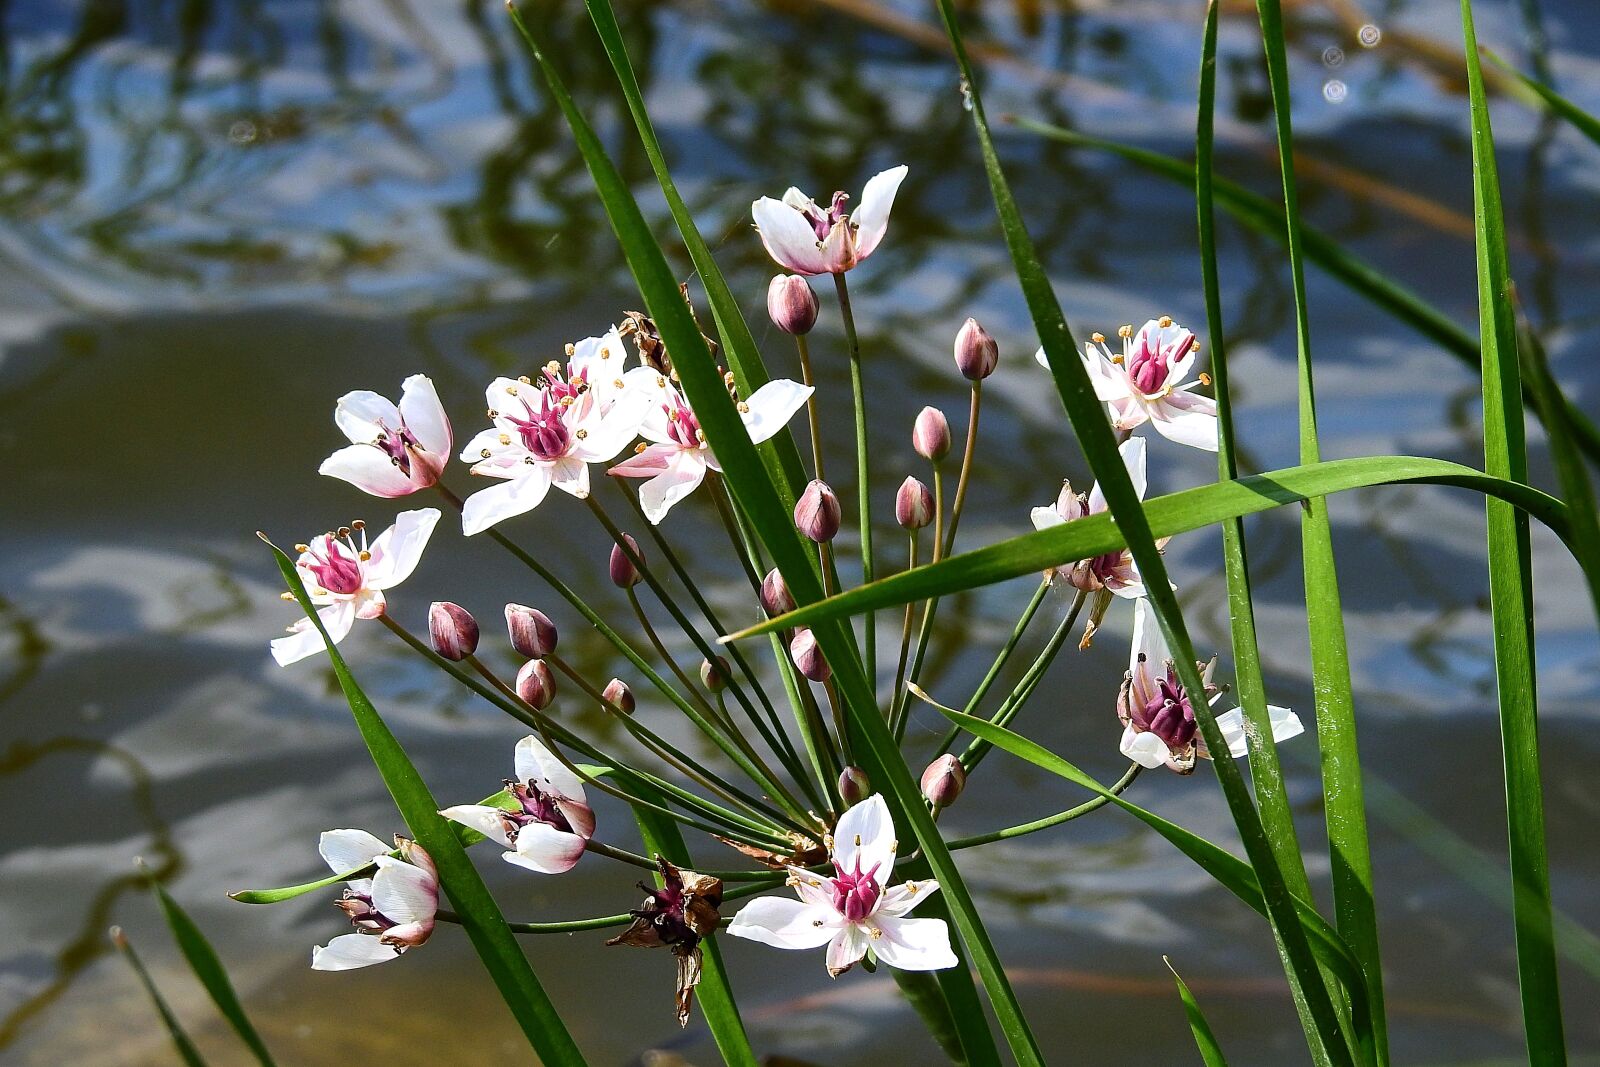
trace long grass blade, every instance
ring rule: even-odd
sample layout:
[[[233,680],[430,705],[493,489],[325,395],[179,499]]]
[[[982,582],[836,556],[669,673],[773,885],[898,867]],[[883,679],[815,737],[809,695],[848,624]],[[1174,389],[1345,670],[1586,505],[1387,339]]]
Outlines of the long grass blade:
[[[1532,628],[1531,546],[1528,516],[1493,498],[1486,505],[1490,598],[1504,762],[1517,957],[1526,1043],[1531,1063],[1562,1064],[1566,1056],[1552,925],[1552,911],[1537,731],[1536,682]],[[1460,0],[1471,114],[1476,246],[1481,334],[1485,471],[1494,476],[1527,481],[1527,460],[1516,330],[1497,166],[1470,0]]]
[[[434,860],[442,885],[478,955],[534,1050],[548,1067],[581,1067],[585,1060],[528,963],[498,907],[447,820],[438,815],[438,805],[410,759],[352,675],[340,651],[328,637],[291,559],[275,546],[270,546],[289,591],[324,639],[334,671],[370,755],[396,805],[415,838]]]
[[[1150,591],[1150,601],[1176,659],[1180,680],[1188,693],[1204,692],[1189,635],[1144,511],[1118,453],[1112,430],[1076,351],[1076,345],[1017,208],[994,147],[976,82],[951,0],[938,0],[939,11],[957,58],[994,201],[1015,268],[1059,394],[1086,457]],[[1219,780],[1250,861],[1261,880],[1268,917],[1283,940],[1289,967],[1303,983],[1317,1030],[1306,1037],[1313,1047],[1319,1039],[1336,1063],[1353,1062],[1333,1004],[1321,982],[1305,935],[1296,919],[1292,901],[1240,772],[1226,759],[1217,768]],[[1213,751],[1225,751],[1221,733],[1208,707],[1196,700],[1200,731]]]
[[[1566,121],[1596,145],[1600,145],[1600,119],[1581,108],[1541,81],[1526,76],[1489,49],[1483,47],[1479,53],[1512,77],[1541,101],[1551,113]]]
[[[1470,467],[1448,461],[1415,457],[1363,457],[1289,468],[1167,494],[1144,501],[1144,511],[1154,536],[1168,537],[1322,495],[1389,484],[1441,484],[1467,489],[1507,501],[1527,512],[1570,544],[1571,532],[1567,507],[1558,500],[1522,483],[1490,477]],[[1034,531],[932,564],[896,574],[749,627],[727,639],[738,639],[953,593],[1023,576],[1128,546],[1127,530],[1109,515],[1097,514],[1046,530]]]
[[[1171,971],[1193,1035],[1205,1067],[1227,1067],[1225,1058],[1219,1044],[1195,998],[1168,958],[1163,956],[1163,961]]]
[[[273,1067],[274,1061],[267,1047],[247,1015],[222,962],[207,938],[191,918],[166,891],[160,883],[152,880],[151,884],[176,942],[190,967],[224,1018],[263,1067]]]
[[[513,5],[509,11],[571,128],[648,309],[674,359],[680,382],[717,456],[737,504],[786,581],[798,604],[822,599],[822,588],[814,564],[743,425],[639,208],[598,138],[571,97],[532,23]],[[854,749],[870,779],[883,791],[897,825],[910,827],[941,888],[944,901],[975,964],[1014,1059],[1027,1066],[1044,1062],[971,896],[876,705],[876,699],[847,626],[835,620],[813,628],[843,698]],[[940,973],[942,983],[961,979],[952,970]]]
[[[1301,514],[1302,554],[1312,677],[1316,700],[1316,714],[1336,925],[1361,960],[1377,1025],[1375,1057],[1380,1065],[1388,1060],[1381,961],[1349,656],[1326,498],[1308,501]],[[1294,166],[1291,104],[1280,0],[1256,0],[1271,92],[1284,200],[1286,242],[1294,299],[1296,329],[1300,463],[1308,464],[1320,461],[1311,343]]]
[[[111,941],[128,962],[160,1017],[173,1043],[179,1058],[187,1067],[206,1067],[206,1061],[190,1038],[124,933],[119,927],[113,927],[110,932]]]

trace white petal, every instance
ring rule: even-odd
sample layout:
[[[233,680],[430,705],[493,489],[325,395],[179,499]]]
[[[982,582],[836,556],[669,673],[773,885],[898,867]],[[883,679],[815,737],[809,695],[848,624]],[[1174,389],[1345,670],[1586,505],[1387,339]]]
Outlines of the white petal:
[[[826,965],[830,974],[836,976],[846,970],[866,955],[870,942],[870,938],[866,929],[862,925],[851,923],[840,928],[829,943],[826,955]]]
[[[639,435],[641,426],[653,405],[652,397],[640,390],[625,389],[603,414],[597,414],[585,420],[581,428],[584,433],[583,438],[574,442],[571,454],[587,462],[606,462],[612,459]]]
[[[384,944],[378,936],[354,933],[334,937],[326,947],[314,947],[312,953],[312,968],[325,971],[337,971],[354,969],[389,961],[399,956],[400,952],[392,946]]]
[[[736,914],[727,930],[728,934],[784,949],[806,949],[819,947],[831,941],[841,924],[836,912],[780,897],[759,897],[749,903]]]
[[[878,174],[868,181],[863,190],[860,202],[849,218],[856,226],[856,252],[858,260],[867,258],[879,244],[886,232],[891,210],[899,187],[906,176],[908,168],[902,165]]]
[[[567,798],[581,802],[586,800],[585,790],[581,779],[544,745],[540,738],[530,735],[518,742],[514,755],[514,768],[520,782],[534,782]]]
[[[813,392],[813,388],[788,379],[774,379],[761,387],[744,402],[740,414],[753,442],[762,443],[777,434],[806,402]]]
[[[370,444],[353,444],[340,449],[325,459],[318,469],[319,474],[341,479],[372,495],[387,498],[403,496],[415,491],[417,487],[382,450]]]
[[[1145,769],[1154,769],[1165,765],[1171,757],[1171,753],[1167,745],[1154,733],[1147,731],[1140,732],[1130,725],[1124,729],[1119,748],[1122,754]]]
[[[863,873],[875,870],[874,876],[881,886],[887,882],[893,867],[897,845],[895,830],[882,794],[875,794],[845,811],[834,830],[833,860],[840,871],[854,873],[858,867]]]
[[[459,805],[440,810],[439,814],[446,818],[481,834],[486,838],[493,840],[510,849],[511,843],[505,829],[502,809],[484,805]]]
[[[1218,421],[1215,411],[1215,401],[1211,398],[1184,392],[1171,394],[1152,407],[1154,428],[1165,437],[1177,443],[1214,452],[1218,449]]]
[[[816,275],[828,272],[814,229],[802,214],[793,207],[768,197],[764,197],[752,203],[752,214],[760,237],[769,255],[779,264],[796,273],[807,275]]]
[[[874,922],[883,935],[873,940],[872,946],[875,954],[883,963],[901,970],[935,970],[956,966],[959,962],[952,948],[947,924],[941,919],[884,917]]]
[[[295,626],[294,632],[288,636],[271,641],[271,652],[278,665],[285,666],[323,651],[327,648],[322,636],[308,619],[301,619]],[[340,600],[319,609],[317,613],[328,633],[328,639],[336,644],[348,635],[356,616],[355,604],[347,600]]]
[[[467,536],[477,534],[503,520],[532,510],[545,498],[551,485],[550,473],[544,464],[522,464],[527,472],[503,484],[490,487],[473,494],[465,501],[462,513],[463,534]]]
[[[393,525],[378,536],[369,547],[371,558],[364,570],[366,587],[383,591],[402,582],[413,572],[441,515],[437,508],[423,508],[399,513]]]
[[[1158,621],[1147,599],[1138,599],[1135,604],[1134,626],[1130,652],[1130,669],[1137,683],[1142,678],[1148,688],[1151,679],[1158,679],[1164,675],[1165,665],[1171,658]]]
[[[920,903],[938,891],[940,887],[937,880],[913,880],[885,890],[874,913],[875,917],[882,916],[897,917],[904,916]]]
[[[423,449],[440,457],[446,456],[451,452],[453,438],[449,421],[432,382],[426,375],[416,374],[404,379],[399,411],[406,425]]]
[[[639,489],[639,497],[642,509],[650,523],[658,525],[670,509],[700,485],[705,476],[706,461],[696,450],[681,450],[669,460],[668,470],[645,482]]]
[[[336,829],[323,832],[319,840],[319,853],[334,873],[342,873],[368,865],[379,855],[385,855],[392,851],[392,847],[365,830],[355,829]]]
[[[533,822],[519,829],[515,850],[502,853],[506,861],[542,874],[561,874],[572,869],[585,852],[585,839],[543,823]]]
[[[370,390],[358,390],[346,394],[337,401],[334,416],[336,424],[352,443],[370,443],[375,441],[380,431],[380,422],[390,429],[398,429],[401,422],[400,412],[393,403],[386,398]]]
[[[377,858],[378,871],[374,877],[372,890],[373,906],[386,917],[400,924],[431,920],[437,911],[438,885],[434,877],[422,868],[386,854]]]
[[[567,456],[553,462],[550,466],[551,485],[581,500],[590,494],[590,477],[587,463],[571,456]]]
[[[1066,524],[1067,520],[1063,517],[1055,507],[1044,506],[1031,509],[1030,516],[1033,524],[1038,531]]]

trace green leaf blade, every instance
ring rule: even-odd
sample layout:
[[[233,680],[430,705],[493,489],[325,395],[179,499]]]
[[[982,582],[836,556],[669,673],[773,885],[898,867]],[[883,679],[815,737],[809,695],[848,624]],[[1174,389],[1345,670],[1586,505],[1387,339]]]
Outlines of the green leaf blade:
[[[176,943],[195,975],[227,1022],[263,1067],[274,1067],[274,1059],[244,1010],[220,957],[198,926],[187,913],[166,891],[160,883],[152,880],[151,884]]]
[[[1163,961],[1171,971],[1193,1035],[1205,1067],[1227,1067],[1226,1061],[1219,1044],[1206,1019],[1197,1001],[1169,959],[1163,956]]]

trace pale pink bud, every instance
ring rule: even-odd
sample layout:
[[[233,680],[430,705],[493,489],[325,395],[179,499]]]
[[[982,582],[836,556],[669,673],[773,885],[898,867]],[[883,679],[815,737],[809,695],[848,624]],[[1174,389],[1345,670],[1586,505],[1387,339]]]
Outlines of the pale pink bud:
[[[896,520],[904,529],[913,530],[927,526],[933,519],[934,502],[931,490],[921,481],[913,477],[907,477],[897,492],[895,507]]]
[[[505,612],[511,644],[520,655],[533,659],[539,659],[555,649],[558,641],[558,632],[553,622],[542,612],[522,605],[507,604]]]
[[[703,660],[700,669],[700,679],[704,687],[709,691],[715,693],[725,688],[729,680],[731,669],[727,660],[720,656],[709,659]]]
[[[980,381],[993,373],[997,366],[999,355],[997,342],[974,318],[968,318],[958,333],[954,346],[955,362],[961,374],[969,380]]]
[[[852,806],[866,799],[872,792],[870,783],[864,771],[854,766],[845,766],[838,779],[838,791],[841,799],[845,805]]]
[[[795,665],[803,676],[813,681],[820,682],[826,681],[831,675],[831,669],[826,662],[818,645],[814,634],[808,627],[796,630],[790,642],[790,654]]]
[[[913,447],[918,454],[931,461],[938,462],[947,456],[951,448],[952,440],[948,422],[943,412],[930,406],[922,409],[915,422],[912,438]]]
[[[760,593],[761,604],[769,617],[776,617],[795,610],[797,604],[789,592],[785,581],[778,569],[774,568],[766,575],[761,584]]]
[[[818,316],[818,301],[811,287],[803,277],[779,274],[770,281],[767,297],[767,308],[771,319],[781,330],[792,335],[804,335],[814,327]]]
[[[814,479],[809,483],[796,504],[794,514],[795,522],[800,532],[815,542],[824,543],[831,541],[839,531],[841,520],[841,508],[838,499],[830,487],[823,481]]]
[[[431,605],[429,615],[429,629],[432,648],[443,658],[453,661],[459,661],[474,654],[480,638],[480,628],[471,614],[458,605],[448,602],[436,602]]]
[[[609,572],[611,581],[620,588],[629,588],[635,585],[643,578],[633,562],[633,557],[643,560],[643,555],[632,535],[623,534],[623,538],[632,556],[620,545],[613,545],[609,562]]]
[[[630,687],[622,680],[618,678],[613,678],[604,689],[602,694],[605,700],[624,714],[631,715],[636,710],[636,700]]]
[[[921,775],[920,786],[922,794],[935,808],[945,808],[954,803],[964,788],[966,777],[965,768],[954,755],[945,754],[932,762]]]
[[[543,710],[551,704],[556,694],[556,686],[554,677],[548,665],[541,659],[531,659],[525,663],[516,676],[515,690],[521,699],[536,709]]]

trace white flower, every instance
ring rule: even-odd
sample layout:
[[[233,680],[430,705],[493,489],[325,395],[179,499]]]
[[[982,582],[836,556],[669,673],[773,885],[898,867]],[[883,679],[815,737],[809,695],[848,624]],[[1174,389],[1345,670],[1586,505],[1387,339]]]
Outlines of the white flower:
[[[1055,574],[1076,588],[1091,593],[1104,589],[1124,598],[1136,598],[1144,595],[1145,588],[1130,551],[1124,548],[1100,556],[1056,568]],[[1035,528],[1041,530],[1063,525],[1089,515],[1106,512],[1107,505],[1099,484],[1095,483],[1086,499],[1072,490],[1070,482],[1064,482],[1055,507],[1034,507],[1030,514]],[[1142,438],[1134,437],[1122,443],[1119,450],[1139,499],[1143,500],[1146,490],[1146,447]],[[1164,545],[1167,539],[1158,540],[1158,547]]]
[[[1107,403],[1114,428],[1127,433],[1148,420],[1161,435],[1177,443],[1212,451],[1217,449],[1217,422],[1215,400],[1191,392],[1200,382],[1184,382],[1195,363],[1198,347],[1194,333],[1165,318],[1147,321],[1135,334],[1129,326],[1122,329],[1123,353],[1114,356],[1100,335],[1084,346],[1083,361],[1098,398]],[[1042,347],[1036,355],[1037,362],[1049,368]]]
[[[859,207],[851,214],[844,210],[848,195],[837,191],[826,209],[796,188],[791,187],[780,201],[765,196],[753,203],[752,214],[761,239],[770,256],[780,265],[801,275],[842,274],[870,256],[885,235],[895,195],[908,170],[904,164],[873,176],[864,187]]]
[[[555,361],[544,367],[538,385],[527,379],[496,378],[485,392],[493,427],[479,433],[464,448],[460,458],[473,464],[472,474],[507,480],[504,484],[477,492],[466,500],[462,517],[464,534],[473,535],[505,519],[532,510],[544,499],[552,485],[582,500],[590,489],[588,464],[612,460],[636,435],[650,397],[644,386],[653,372],[643,367],[625,373],[626,350],[615,327],[603,337],[589,338],[572,347],[565,372]]]
[[[364,390],[347,393],[336,402],[335,422],[353,444],[330,455],[318,469],[321,474],[340,478],[375,496],[390,498],[403,496],[437,483],[452,449],[452,429],[430,378],[420,374],[404,379],[402,397],[398,406],[373,391]]]
[[[332,642],[338,643],[349,633],[356,619],[376,619],[386,611],[383,591],[399,584],[413,572],[441,514],[437,509],[427,508],[400,513],[393,524],[368,545],[365,527],[360,522],[314,538],[310,545],[300,545],[296,566]],[[309,619],[302,618],[289,628],[290,636],[271,641],[272,654],[279,665],[287,665],[324,650],[324,641]]]
[[[635,455],[608,469],[612,476],[649,479],[639,490],[641,507],[651,524],[659,524],[673,505],[690,494],[703,480],[707,469],[721,471],[697,419],[677,389],[664,376],[656,375],[648,387],[654,391],[651,406],[639,427],[639,434],[652,444],[642,447]],[[813,393],[812,387],[786,379],[773,379],[738,404],[738,411],[753,443],[762,443],[777,434]]]
[[[788,883],[801,898],[797,901],[774,897],[760,897],[744,907],[731,921],[729,934],[785,949],[808,949],[827,945],[826,965],[831,975],[841,974],[871,950],[879,961],[901,970],[934,970],[957,966],[946,925],[941,919],[905,917],[917,903],[939,889],[937,881],[910,881],[886,889],[897,851],[894,828],[881,795],[876,795],[848,809],[840,818],[829,846],[836,875],[829,877],[792,867]]]
[[[395,841],[403,859],[390,854],[394,850],[366,830],[343,829],[324,832],[318,845],[322,857],[337,874],[374,864],[378,868],[373,878],[351,879],[337,904],[358,932],[334,937],[327,946],[312,948],[312,968],[320,970],[350,970],[390,960],[426,942],[434,929],[439,893],[437,873],[428,852],[414,843],[398,837]]]
[[[508,785],[519,806],[516,811],[485,805],[460,805],[441,810],[440,814],[502,844],[509,850],[502,855],[506,861],[545,874],[562,874],[576,865],[595,829],[595,816],[587,803],[582,781],[535,736],[527,736],[517,744],[514,757],[516,780]]]
[[[1119,748],[1123,755],[1149,770],[1165,765],[1180,773],[1191,773],[1197,757],[1212,758],[1201,737],[1192,704],[1180,682],[1163,636],[1146,600],[1137,600],[1129,669],[1118,700],[1118,714],[1125,727]],[[1247,755],[1246,720],[1241,709],[1234,709],[1216,716],[1216,721],[1228,743],[1230,755],[1236,758]],[[1299,718],[1287,708],[1267,706],[1275,743],[1286,740],[1304,732]],[[1209,682],[1214,660],[1203,668],[1209,703],[1214,704],[1223,694]]]

